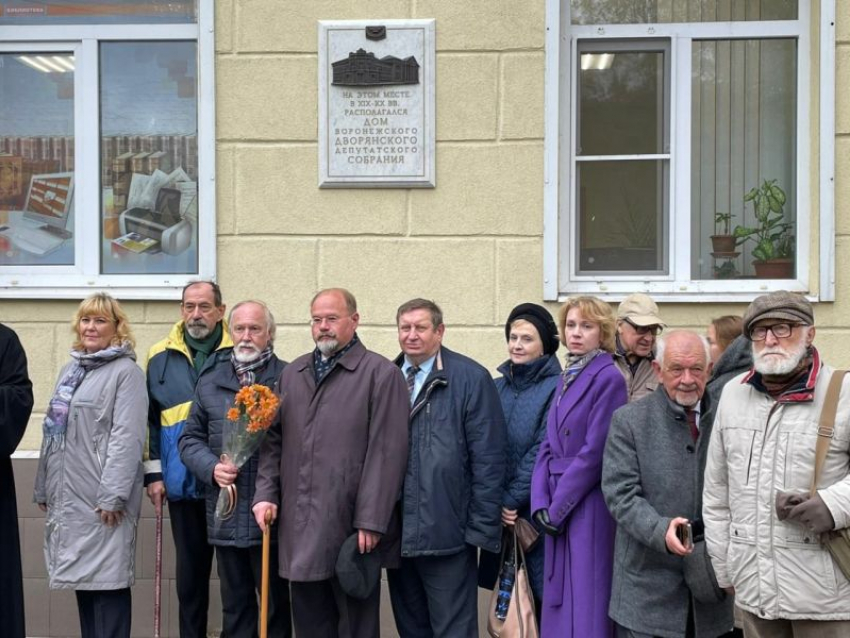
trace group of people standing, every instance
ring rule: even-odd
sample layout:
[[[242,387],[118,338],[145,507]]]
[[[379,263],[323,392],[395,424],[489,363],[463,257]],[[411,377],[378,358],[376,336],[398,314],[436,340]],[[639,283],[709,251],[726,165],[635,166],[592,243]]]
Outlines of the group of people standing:
[[[257,636],[262,534],[271,525],[273,574],[270,587],[269,636],[323,638],[378,637],[380,589],[371,575],[384,566],[397,629],[402,638],[478,637],[478,586],[496,586],[503,540],[521,517],[535,527],[543,539],[525,554],[542,637],[580,638],[715,637],[733,633],[733,593],[746,637],[850,636],[850,584],[818,541],[820,535],[850,525],[850,389],[844,388],[820,484],[810,491],[820,410],[831,371],[812,344],[815,332],[812,305],[799,295],[778,291],[755,299],[743,316],[713,320],[706,338],[692,331],[665,329],[654,300],[643,294],[629,295],[615,310],[595,296],[570,297],[560,308],[556,322],[545,307],[528,302],[513,309],[504,325],[508,356],[495,380],[483,366],[443,345],[446,328],[439,305],[417,297],[399,306],[396,318],[400,354],[394,362],[368,350],[357,333],[360,319],[354,295],[340,288],[321,290],[310,302],[310,323],[315,349],[287,364],[274,354],[275,320],[263,301],[241,301],[227,314],[219,287],[211,282],[193,282],[183,290],[180,319],[148,355],[146,374],[136,364],[129,322],[119,303],[104,293],[83,300],[74,318],[74,345],[48,405],[34,499],[46,513],[45,551],[51,587],[75,589],[83,637],[129,637],[136,531],[143,490],[159,512],[167,502],[175,545],[180,636],[206,636],[209,580],[214,551],[221,585],[224,637]],[[263,384],[277,394],[281,404],[258,452],[238,466],[224,454],[228,410],[241,387]],[[13,335],[1,333],[3,420],[15,421],[19,440],[33,404],[23,352]],[[238,494],[231,515],[222,521],[214,512],[222,488]],[[341,563],[355,563],[363,578],[353,584],[339,572]]]

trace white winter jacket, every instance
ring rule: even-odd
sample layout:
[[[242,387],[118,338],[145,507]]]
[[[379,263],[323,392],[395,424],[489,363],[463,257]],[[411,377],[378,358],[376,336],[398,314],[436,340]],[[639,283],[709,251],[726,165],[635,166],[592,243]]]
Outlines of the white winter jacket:
[[[815,535],[798,522],[778,521],[774,504],[777,491],[808,492],[813,474],[818,423],[832,368],[821,364],[815,350],[814,365],[805,391],[776,400],[746,382],[749,373],[735,377],[725,386],[721,397],[711,439],[705,477],[703,512],[707,545],[720,587],[734,586],[738,606],[765,619],[850,620],[850,585]],[[843,383],[831,446],[820,479],[818,492],[834,517],[836,530],[850,525],[850,374]]]

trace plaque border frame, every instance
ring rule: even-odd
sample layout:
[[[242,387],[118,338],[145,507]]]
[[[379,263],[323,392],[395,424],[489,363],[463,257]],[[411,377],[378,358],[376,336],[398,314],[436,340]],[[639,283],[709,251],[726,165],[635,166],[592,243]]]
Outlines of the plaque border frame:
[[[319,168],[318,184],[320,188],[434,188],[436,184],[436,119],[435,114],[436,60],[435,19],[418,19],[318,20],[318,87],[319,91],[318,110],[318,158]],[[354,30],[376,25],[386,26],[389,35],[397,28],[421,28],[424,32],[424,50],[420,67],[420,82],[423,86],[424,132],[422,136],[423,160],[423,175],[382,176],[375,174],[357,176],[333,177],[329,175],[329,91],[332,74],[328,52],[329,31],[342,29]]]

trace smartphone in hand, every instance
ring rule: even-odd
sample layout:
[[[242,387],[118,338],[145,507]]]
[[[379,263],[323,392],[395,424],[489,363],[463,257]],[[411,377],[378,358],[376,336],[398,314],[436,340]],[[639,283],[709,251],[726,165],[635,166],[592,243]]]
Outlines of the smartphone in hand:
[[[676,533],[679,540],[686,549],[692,549],[694,545],[693,540],[693,532],[691,523],[686,523],[678,525]]]

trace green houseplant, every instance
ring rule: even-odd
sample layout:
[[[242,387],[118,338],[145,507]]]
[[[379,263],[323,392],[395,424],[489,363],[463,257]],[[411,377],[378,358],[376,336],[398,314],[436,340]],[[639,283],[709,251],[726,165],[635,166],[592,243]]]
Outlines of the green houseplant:
[[[784,207],[787,198],[783,189],[773,180],[764,180],[761,186],[752,188],[744,197],[744,203],[752,202],[756,225],[752,227],[736,226],[733,233],[739,245],[749,240],[755,243],[752,253],[756,276],[762,278],[792,278],[794,269],[795,239],[793,233],[795,223],[784,220]]]

